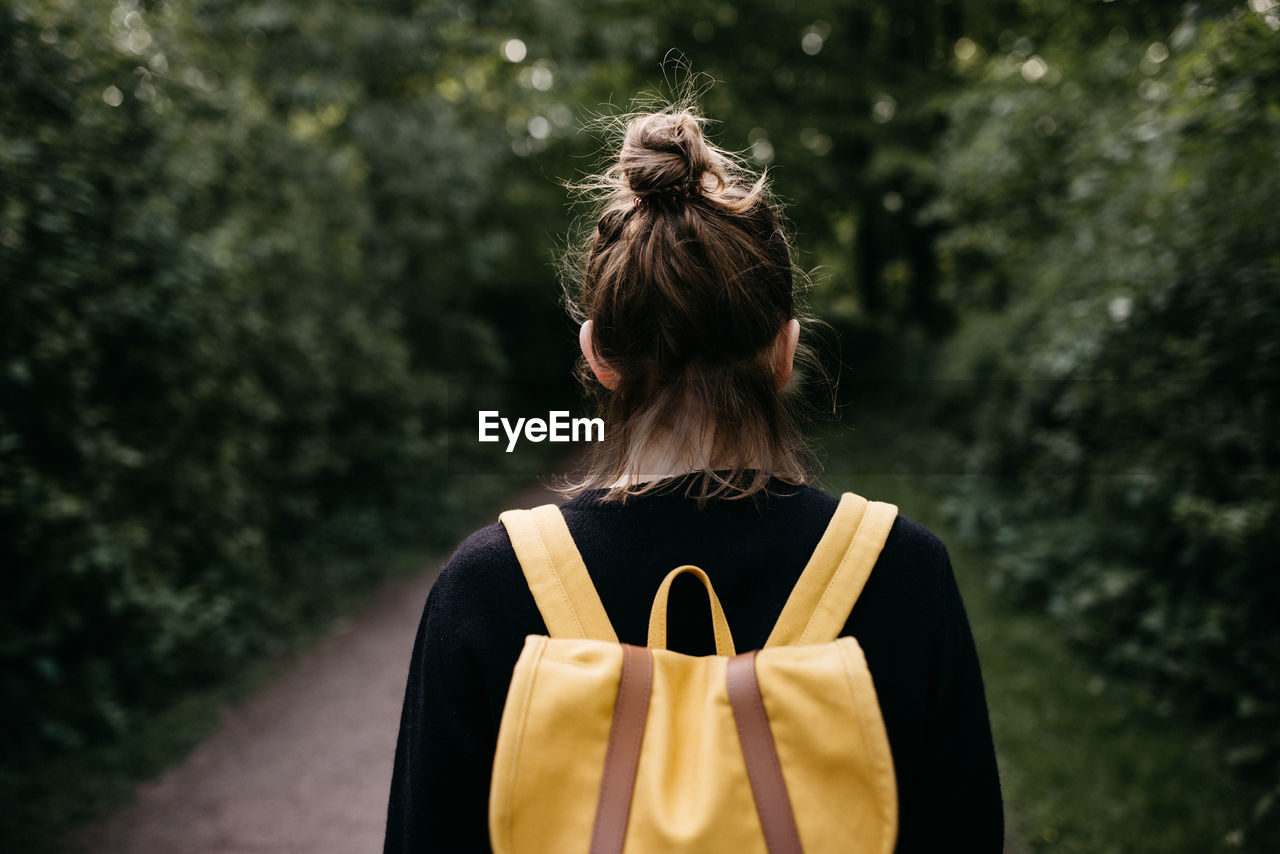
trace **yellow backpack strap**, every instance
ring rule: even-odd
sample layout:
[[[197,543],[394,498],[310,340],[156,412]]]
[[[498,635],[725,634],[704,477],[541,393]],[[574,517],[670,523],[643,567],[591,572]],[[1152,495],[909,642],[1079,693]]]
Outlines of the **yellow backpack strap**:
[[[851,493],[844,493],[833,517],[785,605],[779,618],[766,643],[766,647],[823,643],[839,637],[888,536],[898,511],[895,505],[871,501]]]
[[[528,510],[509,510],[500,515],[533,596],[551,637],[604,640],[614,642],[618,640],[562,515],[556,505],[548,504]]]

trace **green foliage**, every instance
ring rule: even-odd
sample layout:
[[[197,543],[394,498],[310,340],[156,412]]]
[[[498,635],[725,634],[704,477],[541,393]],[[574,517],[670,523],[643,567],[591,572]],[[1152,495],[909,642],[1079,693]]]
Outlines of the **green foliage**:
[[[1230,739],[1188,714],[1173,714],[1144,680],[1121,677],[1100,662],[1083,660],[1051,615],[1022,607],[990,586],[990,560],[998,551],[959,535],[953,526],[955,514],[944,509],[953,479],[911,475],[832,476],[830,485],[833,490],[851,489],[898,505],[902,512],[928,525],[947,545],[980,657],[1006,812],[1007,851],[1076,854],[1204,854],[1211,852],[1267,852],[1274,837],[1249,826],[1258,786],[1243,779],[1222,757],[1231,749]],[[883,471],[883,457],[910,458],[928,444],[931,454],[948,445],[946,437],[920,427],[919,413],[895,406],[881,406],[851,436],[846,427],[820,438],[831,467],[843,472]]]
[[[1277,490],[1280,336],[1280,46],[1274,20],[1242,8],[1219,17],[1198,16],[1193,9],[1167,33],[1142,41],[1117,35],[1081,53],[1068,46],[995,55],[970,69],[975,81],[951,106],[953,125],[941,148],[941,192],[928,214],[946,232],[938,244],[949,296],[968,317],[945,357],[946,375],[965,378],[951,408],[975,413],[965,437],[971,470],[1005,476],[1004,488],[968,498],[963,522],[986,536],[999,584],[1050,609],[1071,633],[1116,667],[1164,686],[1165,698],[1229,725],[1237,745],[1228,760],[1273,781],[1280,767],[1280,695],[1269,675],[1280,669],[1280,637],[1274,622],[1280,596],[1274,565],[1280,527],[1280,494]],[[1258,818],[1274,821],[1276,789],[1258,803]]]
[[[501,131],[509,100],[477,97],[495,84],[521,91],[486,22],[459,21],[453,8],[422,14],[348,5],[207,3],[190,12],[177,4],[27,3],[0,9],[0,173],[4,179],[0,227],[0,547],[10,580],[0,606],[4,756],[18,764],[131,731],[143,715],[188,687],[225,677],[374,578],[378,563],[359,558],[407,536],[432,544],[451,536],[481,486],[445,491],[444,414],[447,379],[505,374],[516,352],[498,335],[485,293],[511,286],[528,316],[556,317],[556,282],[529,222],[563,223],[552,182],[525,167]],[[566,363],[560,347],[542,342],[533,361]],[[448,59],[423,66],[423,53]]]

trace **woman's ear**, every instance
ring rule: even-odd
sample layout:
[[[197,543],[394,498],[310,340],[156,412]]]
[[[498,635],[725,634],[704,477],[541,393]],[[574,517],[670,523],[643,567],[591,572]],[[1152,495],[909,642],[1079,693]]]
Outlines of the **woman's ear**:
[[[800,329],[799,321],[793,318],[784,325],[778,335],[775,345],[775,356],[774,371],[775,387],[780,390],[788,383],[792,375],[795,352],[797,348]]]
[[[615,371],[606,364],[597,354],[592,335],[593,326],[591,320],[585,320],[580,327],[579,340],[580,348],[592,372],[598,381],[606,388],[612,390],[617,387],[619,379]]]

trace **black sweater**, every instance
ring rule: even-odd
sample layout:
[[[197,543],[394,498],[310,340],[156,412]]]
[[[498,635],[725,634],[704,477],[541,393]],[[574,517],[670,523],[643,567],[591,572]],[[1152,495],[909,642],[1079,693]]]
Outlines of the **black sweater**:
[[[927,528],[900,515],[845,628],[860,641],[874,680],[894,760],[900,807],[898,853],[952,851],[998,854],[1002,850],[1003,824],[1001,796],[978,659],[946,548]],[[384,854],[467,854],[490,851],[487,830],[489,780],[499,724],[511,674],[527,635],[547,633],[502,524],[494,523],[467,538],[443,568],[430,593],[413,650],[391,786]],[[739,650],[760,649],[836,507],[836,499],[816,488],[775,485],[776,493],[760,500],[714,501],[699,511],[694,500],[676,492],[630,498],[625,506],[599,502],[600,491],[588,492],[560,506],[620,641],[644,645],[652,597],[669,569],[689,562],[706,570],[720,599]],[[714,647],[706,598],[695,578],[682,576],[673,587],[669,615],[669,647],[689,654],[712,654]]]

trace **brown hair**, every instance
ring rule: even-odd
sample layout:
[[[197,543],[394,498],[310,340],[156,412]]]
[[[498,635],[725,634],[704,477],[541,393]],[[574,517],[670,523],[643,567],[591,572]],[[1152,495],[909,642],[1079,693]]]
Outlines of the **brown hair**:
[[[596,445],[587,476],[565,488],[568,493],[607,486],[606,499],[620,500],[661,487],[660,482],[626,484],[627,477],[643,478],[639,460],[657,449],[700,474],[683,482],[703,500],[713,497],[741,498],[763,491],[774,476],[795,485],[809,479],[809,456],[788,396],[776,389],[774,365],[779,332],[797,313],[791,243],[768,194],[765,174],[753,175],[738,158],[710,143],[703,134],[704,120],[688,105],[628,116],[616,163],[576,187],[596,203],[577,252],[569,253],[566,304],[576,321],[591,320],[595,352],[618,377],[616,388],[603,389],[582,359],[578,375],[597,398],[606,429],[604,441]]]

